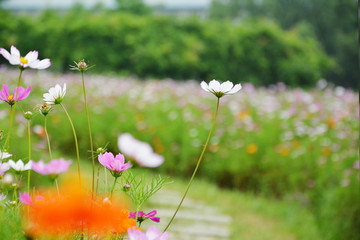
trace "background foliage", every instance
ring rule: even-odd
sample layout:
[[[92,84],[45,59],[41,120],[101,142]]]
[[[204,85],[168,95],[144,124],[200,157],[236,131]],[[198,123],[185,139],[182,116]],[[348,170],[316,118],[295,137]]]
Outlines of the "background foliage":
[[[225,80],[230,79],[234,82],[251,82],[257,85],[267,85],[272,83],[281,82],[295,86],[299,85],[308,86],[314,85],[316,81],[325,76],[333,65],[333,61],[325,54],[318,42],[309,35],[301,27],[285,31],[275,24],[265,20],[250,21],[239,24],[235,24],[224,21],[200,20],[196,18],[184,19],[147,15],[135,15],[127,11],[113,12],[103,11],[96,13],[83,10],[79,7],[63,15],[49,11],[29,20],[30,16],[18,16],[5,12],[1,12],[0,25],[0,46],[8,48],[13,44],[23,51],[38,49],[42,57],[48,57],[52,59],[52,70],[67,71],[70,62],[84,58],[97,66],[95,71],[131,74],[143,77],[186,79],[195,79],[199,80],[216,78]]]
[[[245,21],[243,19],[265,17],[278,23],[285,29],[290,29],[300,25],[307,26],[308,30],[321,44],[326,51],[336,62],[336,67],[332,69],[326,77],[337,84],[349,87],[359,87],[358,42],[358,10],[357,1],[351,0],[266,0],[262,1],[240,0],[213,0],[210,12],[210,17],[214,19],[226,19],[232,21]]]

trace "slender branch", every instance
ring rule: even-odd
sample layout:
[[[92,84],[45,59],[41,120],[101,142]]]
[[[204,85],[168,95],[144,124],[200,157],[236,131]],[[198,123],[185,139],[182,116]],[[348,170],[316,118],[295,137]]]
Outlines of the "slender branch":
[[[77,137],[75,129],[69,114],[68,113],[66,109],[62,103],[60,103],[61,106],[67,117],[69,121],[73,132],[75,144],[76,151],[77,157],[78,169],[78,171],[79,183],[81,179],[80,174],[80,166],[79,151]]]
[[[16,96],[12,96],[15,98],[15,102],[12,108],[11,107],[10,118],[10,122],[9,131],[4,145],[4,149],[3,150],[7,152],[9,150],[10,144],[10,138],[13,122],[15,114],[17,103],[18,96],[20,84],[21,79],[22,75],[23,69],[20,69],[20,73],[17,85],[17,89]]]
[[[218,113],[219,108],[219,104],[220,98],[218,98],[217,103],[216,112],[214,116],[214,119],[206,142],[204,146],[201,154],[199,158],[196,166],[189,183],[183,196],[173,216],[168,224],[164,230],[164,232],[167,230],[173,221],[184,200],[189,190],[199,166],[205,152],[211,136],[216,120]]]
[[[45,115],[44,120],[45,118],[44,123],[45,121],[44,128],[47,140],[49,153],[50,157],[50,160],[54,159],[52,157],[52,153],[50,143],[49,137],[47,129],[47,118]]]
[[[92,163],[92,198],[94,198],[94,194],[95,178],[95,165],[94,154],[92,137],[91,130],[90,121],[87,104],[86,93],[84,77],[84,73],[82,70],[82,77],[83,89],[85,106],[86,114],[87,118],[89,135],[91,151]]]

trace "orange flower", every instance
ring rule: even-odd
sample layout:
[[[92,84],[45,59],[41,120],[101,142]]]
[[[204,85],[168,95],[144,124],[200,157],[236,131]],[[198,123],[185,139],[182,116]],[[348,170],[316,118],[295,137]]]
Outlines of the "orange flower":
[[[290,149],[286,146],[281,146],[278,148],[278,152],[281,156],[285,156],[284,157],[289,155],[290,153]]]
[[[46,201],[38,201],[28,207],[28,211],[24,211],[25,215],[25,220],[28,224],[28,230],[29,234],[36,237],[43,236],[49,237],[64,236],[69,236],[77,234],[85,234],[108,235],[114,233],[126,233],[127,229],[135,226],[135,220],[129,218],[129,212],[123,208],[123,204],[113,201],[92,200],[91,193],[86,191],[76,184],[77,180],[75,180],[71,183],[68,183],[60,190],[59,194],[56,192],[41,194]]]
[[[258,150],[258,148],[256,144],[249,144],[246,148],[247,153],[250,154],[255,154]]]
[[[335,128],[337,124],[335,120],[333,118],[329,118],[327,121],[328,126],[330,129],[334,129]]]
[[[323,147],[322,151],[322,155],[325,156],[329,156],[331,153],[332,152],[330,148],[328,147]]]
[[[237,116],[240,121],[244,121],[245,120],[249,117],[249,113],[246,111],[241,111]]]

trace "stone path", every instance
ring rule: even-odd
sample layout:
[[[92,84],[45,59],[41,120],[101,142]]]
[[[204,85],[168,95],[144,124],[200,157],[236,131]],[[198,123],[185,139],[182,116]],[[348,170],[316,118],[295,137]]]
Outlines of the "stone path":
[[[177,214],[177,216],[168,230],[171,240],[217,240],[221,239],[224,240],[229,239],[231,235],[230,226],[232,220],[230,216],[223,214],[215,207],[205,205],[205,203],[186,198]],[[153,222],[149,221],[144,222],[143,227],[146,228],[150,225],[155,225],[159,230],[163,230],[166,226],[174,213],[182,197],[179,193],[170,191],[161,191],[153,196],[150,200],[151,209],[147,209],[148,212],[155,209],[158,211],[158,215],[161,219],[161,222],[157,224],[153,224]]]

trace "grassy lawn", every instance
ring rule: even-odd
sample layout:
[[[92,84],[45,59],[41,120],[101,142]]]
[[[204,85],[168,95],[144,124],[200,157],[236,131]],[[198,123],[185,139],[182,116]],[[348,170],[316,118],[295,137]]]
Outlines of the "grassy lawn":
[[[221,189],[214,185],[202,180],[194,181],[187,197],[197,200],[205,201],[207,205],[218,207],[224,213],[232,217],[233,221],[231,227],[232,235],[232,239],[247,239],[254,240],[271,239],[275,240],[310,239],[321,239],[318,233],[314,218],[309,211],[297,204],[283,201],[277,201],[235,191]],[[183,193],[188,183],[183,180],[173,178],[174,182],[165,186],[164,190],[178,191]]]

